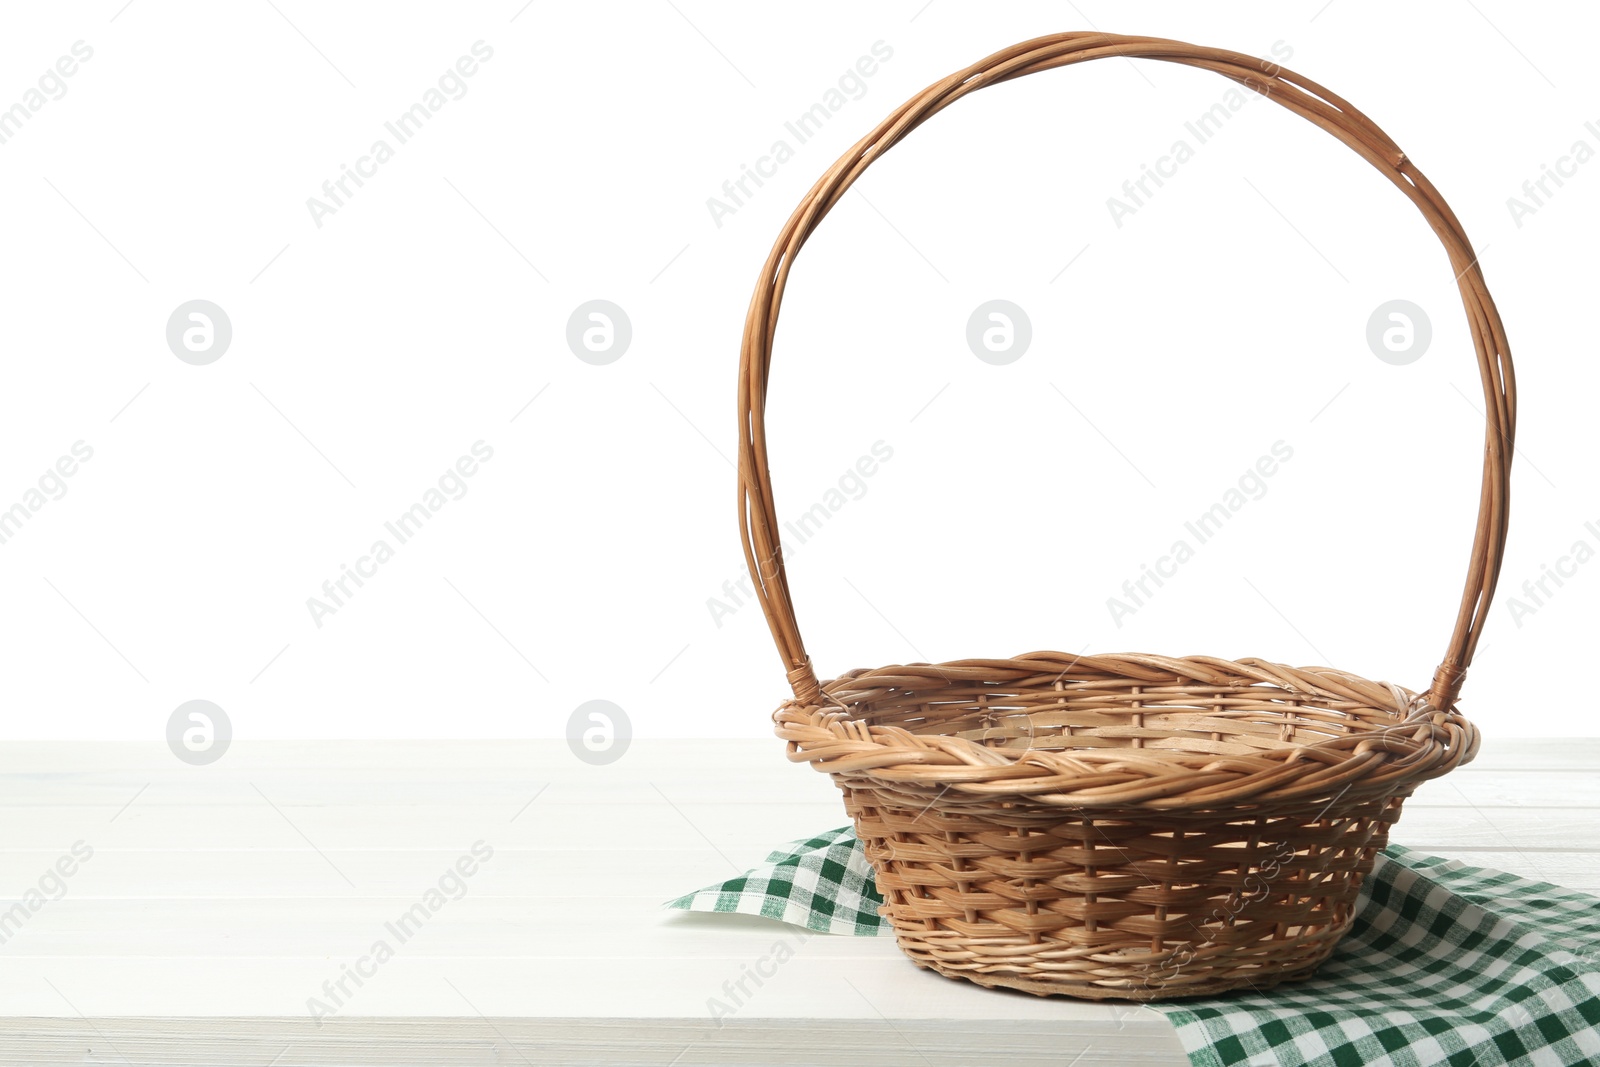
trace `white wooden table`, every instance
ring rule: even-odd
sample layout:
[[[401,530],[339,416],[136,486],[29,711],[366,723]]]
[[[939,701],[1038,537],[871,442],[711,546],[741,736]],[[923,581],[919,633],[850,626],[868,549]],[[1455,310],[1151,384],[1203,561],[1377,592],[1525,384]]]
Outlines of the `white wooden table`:
[[[1171,1027],[1154,1010],[993,992],[914,969],[887,938],[799,937],[793,928],[754,918],[666,912],[661,902],[759,863],[772,847],[846,822],[828,778],[785,761],[777,741],[639,742],[609,767],[583,764],[561,742],[238,743],[211,767],[186,766],[159,743],[0,743],[0,900],[23,902],[0,918],[0,1063],[244,1064],[680,1064],[871,1062],[875,1064],[1185,1064]],[[1490,742],[1477,763],[1419,791],[1394,837],[1406,846],[1600,892],[1600,739],[1572,742]],[[710,1005],[756,965],[772,973],[717,1026]],[[313,1020],[311,997],[336,1011]]]

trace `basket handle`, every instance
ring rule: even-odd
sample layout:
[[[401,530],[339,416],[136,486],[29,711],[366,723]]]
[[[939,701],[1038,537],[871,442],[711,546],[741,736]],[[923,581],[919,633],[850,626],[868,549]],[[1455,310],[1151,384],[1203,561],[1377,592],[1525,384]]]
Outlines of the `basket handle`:
[[[1122,56],[1174,62],[1214,71],[1262,94],[1334,135],[1378,169],[1415,203],[1445,247],[1463,300],[1481,374],[1487,421],[1480,506],[1464,592],[1452,636],[1426,695],[1427,704],[1442,711],[1453,708],[1482,630],[1501,566],[1508,515],[1509,474],[1515,426],[1515,385],[1509,346],[1469,239],[1442,196],[1386,134],[1353,106],[1314,82],[1271,63],[1242,54],[1164,39],[1075,31],[1034,39],[1003,50],[928,87],[898,108],[840,158],[809,191],[784,226],[764,266],[751,301],[742,342],[739,387],[739,517],[747,565],[797,702],[814,706],[821,698],[820,687],[799,633],[782,558],[778,516],[768,467],[764,415],[774,335],[781,301],[795,258],[808,237],[870,163],[896,144],[914,128],[966,94],[1011,79],[1078,62]]]

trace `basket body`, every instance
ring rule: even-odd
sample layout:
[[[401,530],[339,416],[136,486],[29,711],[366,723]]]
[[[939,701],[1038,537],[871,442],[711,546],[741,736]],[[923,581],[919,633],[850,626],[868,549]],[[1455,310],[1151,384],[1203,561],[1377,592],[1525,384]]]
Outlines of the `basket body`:
[[[905,805],[904,799],[835,775],[870,862],[899,946],[914,962],[946,976],[1043,995],[1064,994],[1085,999],[1152,1000],[1265,988],[1311,976],[1351,925],[1358,890],[1400,813],[1401,797],[1377,798],[1333,807],[1292,805],[1240,818],[1211,813],[1197,818],[1075,815],[1030,822],[998,812],[959,813]]]
[[[1265,662],[1034,654],[1012,660],[904,666],[852,673],[823,686],[824,702],[806,707],[791,700],[774,717],[792,756],[831,771],[873,868],[899,945],[917,965],[983,985],[1092,999],[1154,1000],[1269,986],[1310,976],[1350,927],[1358,890],[1414,786],[1474,755],[1478,734],[1460,716],[1436,713],[1412,693],[1336,671],[1303,671]]]

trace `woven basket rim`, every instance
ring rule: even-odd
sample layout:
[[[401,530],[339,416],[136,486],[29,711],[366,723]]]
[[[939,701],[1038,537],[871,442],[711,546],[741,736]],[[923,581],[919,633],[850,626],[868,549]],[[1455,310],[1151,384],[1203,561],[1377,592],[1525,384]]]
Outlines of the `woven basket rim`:
[[[773,715],[777,735],[788,742],[790,759],[836,775],[927,791],[933,804],[952,794],[1056,811],[1151,813],[1236,811],[1255,805],[1403,794],[1475,757],[1479,731],[1454,708],[1441,710],[1410,689],[1328,667],[1293,667],[1256,658],[1233,660],[1207,656],[1097,655],[1033,652],[1017,656],[901,664],[852,671],[822,684],[820,702],[785,701]],[[942,689],[1044,692],[1045,686],[1015,684],[1051,675],[1062,693],[1120,679],[1141,686],[1149,712],[1163,719],[1192,718],[1208,726],[1249,723],[1258,734],[1272,704],[1284,706],[1284,728],[1295,724],[1289,709],[1316,708],[1341,716],[1342,734],[1300,744],[1286,742],[1254,748],[1214,741],[1233,752],[1195,752],[1196,740],[1219,730],[1174,728],[1172,744],[1050,748],[1001,748],[929,727],[925,732],[876,723],[860,710],[867,693],[939,694]],[[1224,693],[1262,698],[1249,714],[1188,707]],[[1001,713],[1000,719],[1027,718],[1027,712]]]

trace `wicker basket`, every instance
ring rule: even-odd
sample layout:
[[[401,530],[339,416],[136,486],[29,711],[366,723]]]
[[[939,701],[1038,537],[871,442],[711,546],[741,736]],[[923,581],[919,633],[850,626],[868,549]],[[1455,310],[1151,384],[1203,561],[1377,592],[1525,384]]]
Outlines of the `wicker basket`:
[[[740,516],[747,561],[794,694],[773,716],[790,757],[832,774],[871,861],[899,944],[917,965],[983,985],[1088,998],[1151,1000],[1267,986],[1311,975],[1351,924],[1356,892],[1415,786],[1473,758],[1480,738],[1454,706],[1496,583],[1506,526],[1516,396],[1508,345],[1470,243],[1441,196],[1389,138],[1350,104],[1301,76],[1245,55],[1160,39],[1072,32],[1019,43],[931,86],[896,110],[826,172],[791,216],[763,268],[744,330],[740,384]],[[1457,279],[1477,352],[1487,412],[1481,504],[1463,601],[1445,657],[1424,694],[1323,667],[1294,668],[1264,661],[1134,654],[1077,656],[1057,652],[856,670],[819,685],[798,631],[782,560],[764,428],[765,395],[780,300],[801,245],[866,167],[922,122],[970,91],[1055,67],[1113,55],[1162,60],[1215,70],[1317,124],[1361,154],[1414,202],[1444,244]]]

